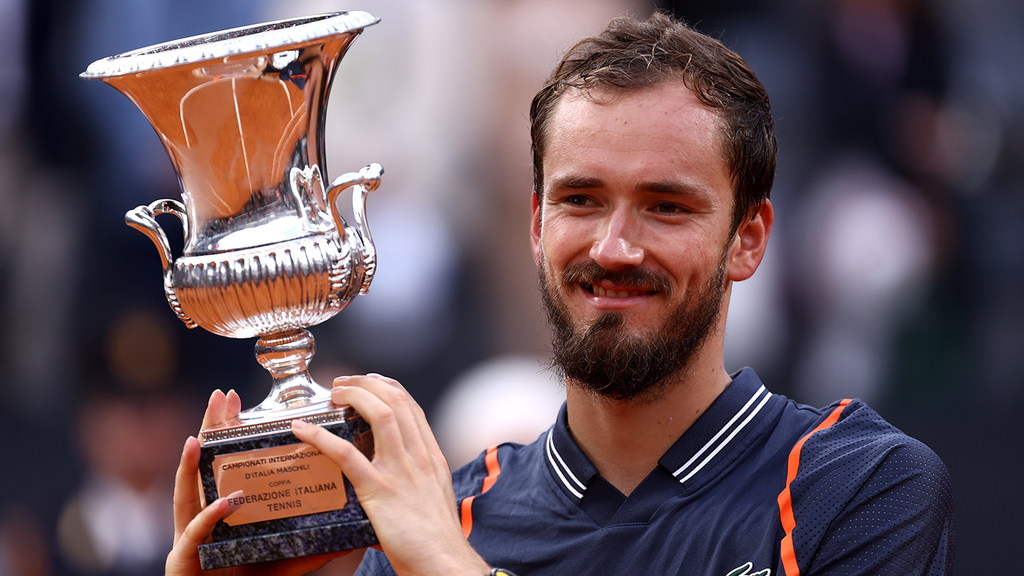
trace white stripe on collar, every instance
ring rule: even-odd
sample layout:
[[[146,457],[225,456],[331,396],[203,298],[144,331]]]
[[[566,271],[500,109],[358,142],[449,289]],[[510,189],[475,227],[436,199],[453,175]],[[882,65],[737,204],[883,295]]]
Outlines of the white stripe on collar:
[[[553,432],[554,428],[552,428],[547,435],[546,448],[546,452],[549,462],[564,485],[569,491],[579,499],[583,499],[583,494],[586,490],[586,486],[575,477],[570,469],[565,463],[555,448],[553,442]],[[562,472],[562,467],[579,489],[579,491],[570,483]],[[561,467],[557,464],[561,463]]]
[[[723,449],[753,418],[763,407],[771,397],[771,393],[767,392],[763,384],[739,411],[699,450],[689,460],[672,474],[683,484],[691,478],[713,459],[715,455]],[[750,407],[763,393],[763,398],[753,411],[727,436],[718,442],[720,437],[731,429],[734,423],[747,412]],[[707,450],[711,450],[710,454],[684,476],[679,476],[692,466]]]

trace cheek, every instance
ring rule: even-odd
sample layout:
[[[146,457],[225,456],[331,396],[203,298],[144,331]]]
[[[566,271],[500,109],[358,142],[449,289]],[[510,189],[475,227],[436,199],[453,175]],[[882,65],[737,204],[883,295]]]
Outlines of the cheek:
[[[729,253],[727,247],[725,251],[713,243],[680,243],[675,244],[671,255],[665,254],[667,259],[663,260],[678,288],[685,292],[691,293],[703,287],[711,278],[715,277]]]
[[[582,250],[585,243],[585,237],[580,230],[575,230],[561,221],[554,220],[546,222],[542,225],[538,249],[540,261],[545,262],[550,266],[562,267],[578,253]]]

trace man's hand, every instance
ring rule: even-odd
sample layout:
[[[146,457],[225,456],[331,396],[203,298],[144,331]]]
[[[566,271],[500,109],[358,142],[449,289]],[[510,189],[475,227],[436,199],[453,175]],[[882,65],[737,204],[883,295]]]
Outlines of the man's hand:
[[[204,508],[201,501],[198,465],[200,456],[200,446],[197,438],[191,437],[186,440],[176,475],[174,495],[174,521],[175,525],[174,546],[167,558],[164,572],[168,576],[188,576],[224,574],[277,574],[285,576],[303,574],[321,567],[329,561],[349,552],[292,559],[269,563],[242,566],[216,571],[203,572],[199,566],[198,546],[206,541],[218,521],[230,512],[227,498],[220,498]],[[240,410],[241,402],[234,390],[226,394],[218,390],[211,396],[201,429],[206,429],[235,418]]]
[[[338,464],[353,486],[361,504],[376,532],[382,548],[397,574],[424,576],[458,575],[479,576],[487,574],[491,569],[466,541],[458,518],[448,465],[432,433],[422,410],[407,391],[395,380],[374,374],[339,378],[334,381],[332,399],[335,404],[352,406],[370,425],[374,436],[375,454],[371,461],[351,443],[319,427],[299,420],[293,421],[293,431],[298,438],[314,446]]]

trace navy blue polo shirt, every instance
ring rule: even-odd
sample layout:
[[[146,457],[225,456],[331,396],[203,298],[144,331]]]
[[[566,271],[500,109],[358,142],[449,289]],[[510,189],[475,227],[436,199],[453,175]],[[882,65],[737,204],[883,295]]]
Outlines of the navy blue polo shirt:
[[[743,369],[719,397],[661,458],[658,465],[627,498],[603,478],[570,436],[564,405],[553,427],[531,445],[501,444],[452,474],[464,531],[473,547],[490,563],[523,576],[581,574],[689,574],[707,576],[794,576],[798,574],[942,575],[952,573],[954,540],[951,484],[943,463],[928,447],[897,430],[859,400],[847,400],[823,409],[809,408],[767,391],[752,369]],[[369,550],[358,574],[394,574],[383,552]]]

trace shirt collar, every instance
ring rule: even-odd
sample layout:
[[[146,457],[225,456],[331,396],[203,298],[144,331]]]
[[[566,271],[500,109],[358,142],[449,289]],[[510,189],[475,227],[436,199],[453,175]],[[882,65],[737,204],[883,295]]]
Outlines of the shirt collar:
[[[735,446],[739,444],[764,416],[774,397],[763,385],[752,369],[746,367],[734,376],[732,382],[705,412],[661,458],[658,462],[684,486],[691,486],[705,473],[714,468],[716,463]],[[562,405],[554,425],[544,437],[544,449],[547,466],[555,482],[570,499],[579,504],[584,496],[591,479],[599,473],[571,437],[568,427],[566,404]]]
[[[733,381],[701,416],[665,454],[658,462],[683,485],[692,485],[705,473],[711,469],[745,439],[770,410],[772,400],[781,401],[766,389],[752,369],[745,368],[733,376]]]
[[[548,467],[557,484],[565,492],[567,496],[578,504],[582,500],[591,479],[598,474],[597,470],[574,441],[569,433],[567,415],[567,407],[564,402],[557,416],[555,425],[550,429],[545,439],[545,454]]]

